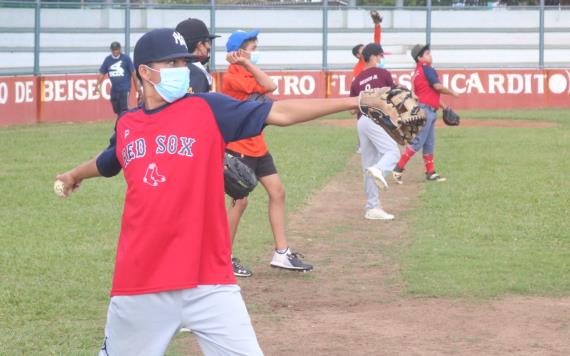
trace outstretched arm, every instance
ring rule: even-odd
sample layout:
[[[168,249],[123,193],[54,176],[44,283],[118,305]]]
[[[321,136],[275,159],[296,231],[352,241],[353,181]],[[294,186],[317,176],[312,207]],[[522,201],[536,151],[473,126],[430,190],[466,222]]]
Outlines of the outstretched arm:
[[[312,120],[327,115],[339,112],[351,110],[358,110],[358,97],[347,97],[349,98],[329,99],[297,99],[277,101],[273,105],[266,121],[267,124],[279,126],[288,126]]]
[[[440,93],[446,95],[457,97],[459,96],[459,94],[449,89],[440,83],[435,83],[433,86],[434,89]]]
[[[81,182],[85,179],[97,177],[101,176],[100,172],[98,171],[96,162],[96,158],[95,158],[83,163],[69,171],[62,174],[57,175],[55,179],[63,181],[64,185],[64,196],[67,197],[70,193],[79,188]]]

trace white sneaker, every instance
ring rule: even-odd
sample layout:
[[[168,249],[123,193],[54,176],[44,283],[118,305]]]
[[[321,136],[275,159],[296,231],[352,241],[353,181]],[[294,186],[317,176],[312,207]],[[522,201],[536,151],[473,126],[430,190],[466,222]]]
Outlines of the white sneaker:
[[[366,169],[366,171],[369,175],[373,177],[378,189],[383,190],[387,190],[388,188],[388,184],[384,177],[384,176],[381,170],[375,167],[370,167]]]
[[[364,217],[367,219],[372,220],[392,220],[396,217],[395,216],[384,211],[383,209],[379,208],[374,208],[367,210]]]
[[[311,271],[314,267],[310,264],[304,263],[300,258],[305,256],[297,252],[293,252],[289,249],[287,249],[286,253],[281,254],[275,251],[272,260],[270,264],[273,267],[277,267],[285,269],[303,271]]]

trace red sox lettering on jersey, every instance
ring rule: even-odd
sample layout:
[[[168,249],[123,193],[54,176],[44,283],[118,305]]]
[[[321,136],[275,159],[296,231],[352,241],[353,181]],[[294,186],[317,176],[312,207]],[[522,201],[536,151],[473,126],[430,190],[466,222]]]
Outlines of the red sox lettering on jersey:
[[[154,140],[156,147],[153,151],[157,154],[175,154],[187,157],[193,157],[192,146],[196,141],[194,138],[174,135],[157,135]],[[132,160],[145,157],[147,150],[147,145],[144,138],[138,138],[129,142],[122,150],[122,157],[123,167],[127,167]]]

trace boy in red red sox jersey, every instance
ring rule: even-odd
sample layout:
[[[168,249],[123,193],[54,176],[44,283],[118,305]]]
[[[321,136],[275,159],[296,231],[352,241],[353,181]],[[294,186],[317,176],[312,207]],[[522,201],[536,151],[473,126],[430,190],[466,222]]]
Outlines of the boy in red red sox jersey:
[[[421,45],[417,44],[412,50],[412,56],[416,63],[416,68],[413,80],[413,89],[415,94],[418,98],[422,108],[427,114],[427,120],[426,124],[409,146],[407,146],[393,172],[393,177],[398,184],[403,184],[402,174],[406,165],[413,155],[421,149],[423,152],[427,181],[433,181],[442,182],[447,179],[438,175],[435,170],[434,160],[435,138],[435,123],[437,116],[437,109],[446,107],[439,97],[443,94],[457,97],[460,95],[441,84],[436,71],[432,66],[432,57],[429,45]]]
[[[220,94],[186,94],[189,87],[188,51],[182,35],[172,29],[156,29],[145,34],[137,42],[134,52],[135,69],[144,86],[144,106],[124,113],[118,121],[108,148],[93,159],[55,177],[64,183],[64,196],[69,195],[84,179],[102,176],[111,177],[123,170],[127,186],[104,342],[99,355],[163,355],[172,337],[182,328],[192,329],[205,355],[262,355],[231,265],[231,243],[225,206],[223,172],[223,159],[226,143],[260,134],[265,125],[287,126],[311,120],[329,114],[358,108],[358,98],[295,100],[285,100],[274,103],[235,100]]]

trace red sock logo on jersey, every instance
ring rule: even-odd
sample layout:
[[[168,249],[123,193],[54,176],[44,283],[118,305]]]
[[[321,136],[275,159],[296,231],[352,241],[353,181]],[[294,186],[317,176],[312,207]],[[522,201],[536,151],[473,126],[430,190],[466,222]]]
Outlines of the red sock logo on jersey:
[[[156,164],[157,163],[151,163],[147,168],[145,175],[143,178],[143,182],[150,185],[154,187],[158,186],[159,183],[163,183],[166,182],[166,177],[158,173],[158,168]]]

